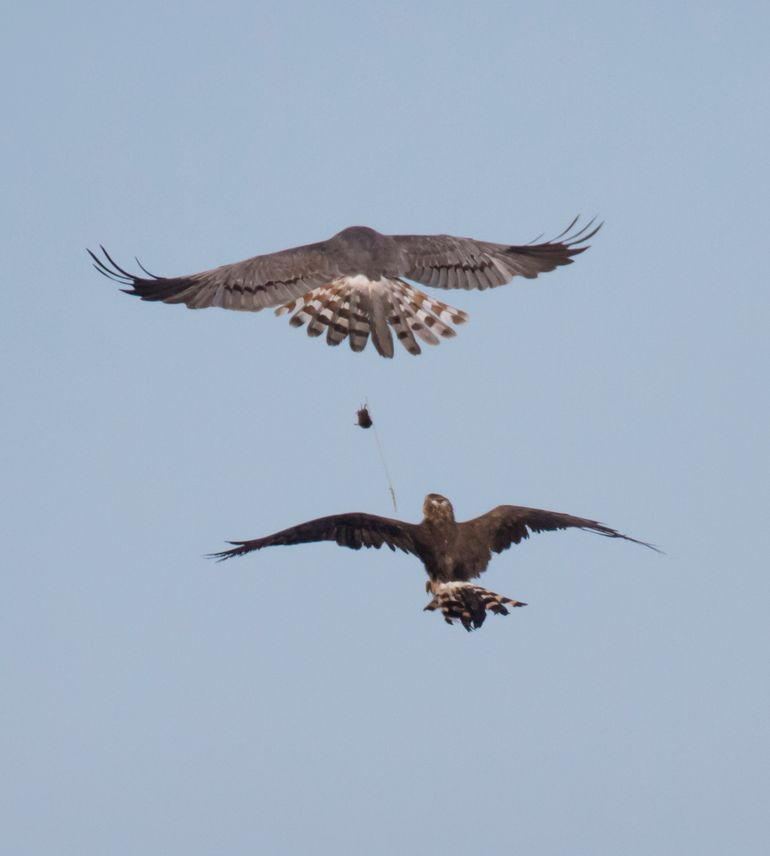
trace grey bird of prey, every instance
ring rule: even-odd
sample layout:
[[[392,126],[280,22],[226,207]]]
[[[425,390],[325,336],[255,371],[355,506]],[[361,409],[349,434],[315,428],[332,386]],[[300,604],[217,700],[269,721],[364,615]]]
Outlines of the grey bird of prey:
[[[531,278],[572,262],[574,257],[588,249],[586,243],[602,225],[592,228],[593,221],[573,233],[577,217],[564,232],[548,242],[510,245],[446,235],[385,235],[365,226],[348,227],[328,240],[260,256],[187,276],[164,277],[151,274],[136,260],[144,275],[131,274],[119,266],[102,246],[103,259],[88,249],[97,271],[128,288],[123,290],[146,301],[181,303],[193,309],[215,306],[233,310],[256,311],[276,306],[276,314],[291,313],[290,324],[298,328],[307,323],[307,334],[314,337],[325,333],[328,345],[338,345],[347,338],[353,352],[363,351],[370,337],[379,355],[392,358],[394,350],[391,328],[405,349],[414,356],[422,352],[417,340],[434,345],[456,333],[450,325],[466,322],[468,314],[431,297],[404,281],[408,278],[431,288],[481,290],[506,284],[516,276]]]
[[[494,552],[499,553],[529,537],[530,533],[575,528],[637,543],[659,552],[657,547],[622,534],[596,521],[553,511],[508,505],[499,506],[477,518],[464,522],[456,522],[450,500],[432,492],[426,496],[423,506],[424,519],[418,524],[362,513],[339,514],[308,521],[265,537],[246,541],[233,541],[231,549],[212,554],[210,558],[223,560],[274,545],[289,545],[321,541],[335,541],[338,545],[355,549],[385,546],[413,554],[421,560],[429,578],[425,589],[434,596],[424,610],[440,610],[449,625],[458,619],[467,631],[483,626],[487,611],[503,615],[509,615],[507,607],[519,607],[527,604],[489,591],[470,582],[486,570]]]

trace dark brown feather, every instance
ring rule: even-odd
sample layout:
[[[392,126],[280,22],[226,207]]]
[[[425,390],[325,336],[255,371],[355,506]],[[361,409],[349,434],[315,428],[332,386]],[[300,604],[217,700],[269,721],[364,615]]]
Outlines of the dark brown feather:
[[[618,538],[639,544],[660,552],[657,547],[623,534],[596,521],[563,513],[540,509],[507,505],[501,505],[475,519],[461,525],[489,544],[490,549],[499,553],[529,537],[530,533],[577,528],[612,538]]]
[[[522,602],[490,592],[467,581],[485,571],[493,552],[500,552],[528,537],[529,533],[578,527],[608,537],[624,539],[660,551],[652,545],[627,536],[596,521],[552,511],[508,505],[500,506],[473,520],[457,523],[450,501],[438,494],[427,494],[423,506],[424,518],[419,525],[362,513],[334,515],[309,521],[262,538],[231,542],[233,548],[210,555],[214,559],[223,560],[274,545],[288,545],[320,541],[334,541],[339,545],[355,549],[386,546],[416,555],[422,562],[429,577],[426,587],[435,597],[425,608],[430,611],[440,609],[448,623],[459,620],[467,630],[480,627],[488,610],[506,616],[509,606],[523,606]]]
[[[232,541],[233,549],[211,554],[211,558],[222,560],[244,554],[270,546],[289,545],[322,541],[334,541],[339,545],[358,550],[364,547],[379,548],[384,545],[393,550],[399,549],[408,553],[416,553],[418,540],[417,535],[418,526],[393,519],[362,513],[349,513],[315,519],[289,528],[265,537],[246,541]]]
[[[656,546],[623,534],[596,521],[567,514],[540,509],[507,505],[499,506],[475,519],[458,523],[454,519],[451,503],[440,495],[432,494],[426,497],[426,516],[420,525],[364,513],[352,513],[329,516],[308,521],[265,537],[246,541],[232,541],[233,549],[211,554],[211,558],[222,559],[244,554],[270,546],[329,541],[354,549],[386,546],[416,555],[421,559],[430,578],[447,582],[452,580],[463,581],[479,576],[488,566],[493,551],[499,553],[528,538],[531,533],[576,528],[596,533],[606,537],[623,539],[661,552]],[[430,500],[441,500],[441,505]]]

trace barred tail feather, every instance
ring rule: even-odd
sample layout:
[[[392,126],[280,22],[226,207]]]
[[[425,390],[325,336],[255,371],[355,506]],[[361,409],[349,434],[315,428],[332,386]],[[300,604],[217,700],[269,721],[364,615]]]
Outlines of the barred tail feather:
[[[429,582],[425,588],[435,596],[423,610],[427,611],[441,610],[445,620],[449,625],[458,619],[467,631],[480,628],[484,623],[487,611],[502,615],[509,615],[508,607],[516,607],[527,606],[525,603],[500,595],[468,582],[456,581],[447,583],[437,582]]]
[[[445,338],[451,338],[457,334],[448,323],[461,324],[466,322],[468,317],[464,311],[456,309],[441,301],[435,300],[419,290],[399,280],[395,284],[395,298],[399,303],[412,331],[418,335],[424,342],[433,345],[439,344],[440,340],[436,337],[435,332]]]
[[[409,323],[409,311],[402,303],[398,294],[393,293],[390,300],[391,312],[388,322],[393,328],[398,340],[407,351],[413,355],[420,355],[421,349],[415,338]]]
[[[368,341],[369,335],[369,326],[368,319],[365,313],[365,308],[361,305],[359,292],[354,289],[350,289],[348,294],[349,304],[349,314],[346,319],[340,318],[341,322],[348,327],[350,348],[355,352],[360,352],[364,350]]]
[[[348,295],[342,294],[338,294],[328,326],[326,340],[330,346],[336,346],[343,342],[348,336],[348,326],[346,320],[350,311],[350,299]]]
[[[387,358],[392,358],[394,354],[393,338],[388,325],[388,318],[390,302],[387,283],[380,281],[376,286],[360,292],[359,297],[369,317],[372,341],[378,353]]]
[[[370,336],[376,349],[382,356],[393,357],[394,349],[391,327],[404,348],[413,356],[422,352],[415,336],[431,345],[439,344],[439,337],[449,338],[456,335],[450,324],[461,324],[467,320],[467,314],[429,296],[399,279],[387,278],[373,280],[360,276],[342,277],[328,284],[316,288],[299,298],[288,302],[275,310],[277,315],[291,313],[290,324],[296,327],[307,325],[308,335],[315,337],[326,331],[326,340],[329,345],[337,345],[348,338],[352,350],[358,352],[364,349]]]

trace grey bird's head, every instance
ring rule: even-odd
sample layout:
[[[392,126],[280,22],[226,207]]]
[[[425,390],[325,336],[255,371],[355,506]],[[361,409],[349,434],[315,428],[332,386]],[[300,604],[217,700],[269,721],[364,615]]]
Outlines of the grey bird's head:
[[[369,227],[363,226],[351,226],[333,236],[329,243],[334,252],[340,272],[352,276],[361,274],[373,280],[377,280],[397,265],[398,252],[392,237],[384,235]]]
[[[423,505],[423,513],[426,520],[454,522],[454,512],[451,502],[443,496],[435,493],[431,493],[426,496]]]

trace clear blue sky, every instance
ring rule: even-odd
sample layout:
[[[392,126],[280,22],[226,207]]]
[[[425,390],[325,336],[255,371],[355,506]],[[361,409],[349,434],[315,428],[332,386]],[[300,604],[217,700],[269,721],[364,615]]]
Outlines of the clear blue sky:
[[[136,854],[554,854],[768,853],[768,507],[768,190],[768,7],[766,3],[147,3],[76,3],[16,3],[2,22],[3,108],[2,514],[0,850],[15,856],[132,856]],[[590,250],[567,269],[488,292],[443,295],[472,316],[456,338],[415,358],[329,348],[271,315],[150,305],[125,296],[91,269],[83,248],[103,243],[126,266],[134,255],[160,274],[181,274],[310,241],[362,222],[385,232],[445,232],[510,243],[556,234],[577,212],[607,221]],[[353,427],[355,409],[367,396],[377,422],[404,518],[417,521],[425,492],[444,492],[464,519],[505,501],[583,514],[664,547],[666,556],[580,532],[541,535],[495,559],[483,583],[530,605],[470,635],[426,612],[422,566],[412,557],[315,545],[267,551],[219,566],[201,558],[231,538],[255,537],[323,513],[357,510],[391,513],[373,435]]]

